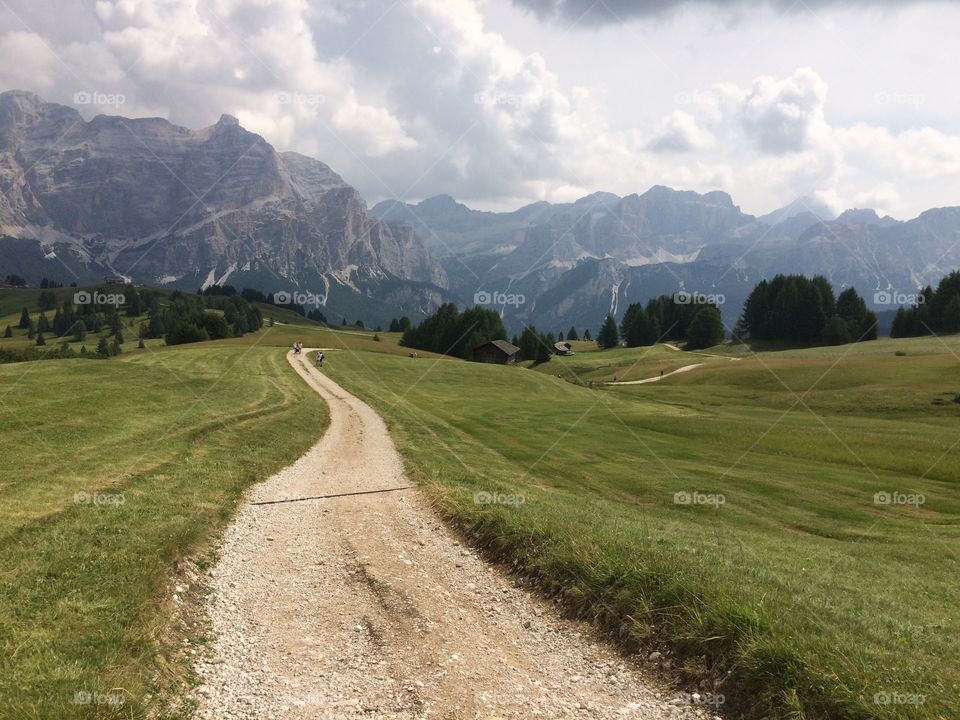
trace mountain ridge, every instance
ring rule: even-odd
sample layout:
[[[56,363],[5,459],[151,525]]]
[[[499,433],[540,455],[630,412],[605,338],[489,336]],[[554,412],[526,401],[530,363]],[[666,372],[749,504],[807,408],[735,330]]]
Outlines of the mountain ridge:
[[[10,91],[0,94],[0,233],[36,243],[44,260],[35,272],[60,281],[88,281],[108,275],[122,275],[136,281],[192,289],[214,282],[248,282],[268,290],[308,289],[327,299],[331,282],[376,301],[396,302],[411,313],[431,311],[441,300],[448,279],[407,224],[384,222],[369,216],[364,198],[325,163],[297,153],[277,152],[264,138],[243,128],[236,117],[223,113],[214,125],[192,130],[159,118],[130,118],[99,114],[88,122],[74,109],[46,101],[27,91]],[[9,251],[0,243],[0,259],[9,264]]]

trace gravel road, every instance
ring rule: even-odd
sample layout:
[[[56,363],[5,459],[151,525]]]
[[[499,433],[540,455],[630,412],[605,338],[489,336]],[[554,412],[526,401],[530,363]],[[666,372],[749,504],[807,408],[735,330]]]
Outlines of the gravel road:
[[[486,563],[447,530],[415,489],[389,490],[410,485],[384,423],[372,409],[311,366],[306,355],[287,355],[296,372],[330,404],[330,428],[304,456],[254,489],[223,537],[219,560],[210,577],[211,590],[206,611],[215,636],[211,648],[194,665],[203,683],[195,691],[198,718],[326,718],[641,718],[648,720],[714,717],[711,707],[661,684],[647,668],[655,663],[625,658],[596,638],[591,627],[561,618],[549,603],[519,587],[509,576]],[[261,505],[252,503],[372,490],[387,492]]]

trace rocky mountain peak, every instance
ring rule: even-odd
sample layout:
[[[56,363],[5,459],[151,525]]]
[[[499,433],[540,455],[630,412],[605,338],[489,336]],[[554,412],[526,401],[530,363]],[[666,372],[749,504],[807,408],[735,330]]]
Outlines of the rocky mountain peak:
[[[236,117],[224,113],[214,125],[194,132],[161,118],[129,118],[101,115],[86,123],[74,109],[46,102],[30,92],[0,93],[0,225],[7,234],[25,238],[46,237],[47,246],[61,244],[101,277],[106,269],[149,283],[176,283],[192,289],[207,282],[243,282],[243,273],[250,274],[249,285],[267,290],[276,285],[328,287],[327,274],[354,292],[364,291],[356,278],[363,277],[368,287],[380,277],[444,285],[446,278],[414,235],[369,217],[362,197],[326,164],[296,153],[278,153],[265,139],[243,128]],[[54,278],[61,264],[38,271]]]

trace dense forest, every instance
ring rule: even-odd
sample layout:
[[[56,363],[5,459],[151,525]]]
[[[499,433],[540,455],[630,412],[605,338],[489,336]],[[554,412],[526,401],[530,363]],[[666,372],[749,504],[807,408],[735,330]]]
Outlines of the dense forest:
[[[455,304],[446,302],[432,315],[424,319],[420,324],[407,327],[399,341],[402,346],[468,359],[473,348],[492,340],[505,340],[507,336],[501,319],[496,311],[475,307],[459,312]]]
[[[640,303],[633,303],[628,306],[618,328],[613,317],[609,315],[602,323],[597,338],[598,346],[602,349],[614,347],[622,343],[628,347],[650,346],[659,342],[670,341],[686,342],[686,348],[691,350],[710,347],[724,341],[725,331],[719,311],[713,302],[692,301],[695,296],[679,293],[672,295],[663,295],[649,300],[645,307]]]
[[[780,275],[770,281],[762,280],[753,290],[745,303],[743,312],[734,334],[737,339],[772,341],[784,341],[795,344],[815,344],[834,345],[877,339],[877,319],[854,288],[850,287],[835,296],[833,286],[826,278],[819,276],[810,279],[801,275]]]
[[[945,333],[960,333],[960,271],[955,271],[941,279],[936,290],[929,286],[916,295],[914,304],[910,307],[900,308],[895,316],[891,330],[891,337],[911,337]]]

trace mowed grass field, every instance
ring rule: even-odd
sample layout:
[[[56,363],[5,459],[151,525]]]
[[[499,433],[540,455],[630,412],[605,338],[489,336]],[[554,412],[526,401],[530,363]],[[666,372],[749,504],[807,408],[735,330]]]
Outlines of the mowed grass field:
[[[892,341],[754,355],[745,348],[717,348],[702,358],[665,348],[584,352],[530,369],[354,352],[330,352],[324,371],[383,413],[413,476],[425,484],[441,511],[484,546],[626,640],[674,647],[674,666],[695,679],[715,676],[729,712],[780,718],[960,718],[960,404],[960,337]],[[584,380],[655,376],[661,362],[700,363],[704,366],[650,385],[589,388]]]
[[[136,349],[135,331],[129,334],[122,355],[107,360],[75,359],[0,364],[0,635],[0,718],[178,718],[190,710],[177,699],[190,679],[182,641],[203,642],[203,629],[183,626],[197,614],[184,571],[186,558],[202,566],[213,561],[212,546],[250,485],[290,463],[319,438],[327,421],[326,406],[289,367],[284,355],[294,341],[353,352],[407,354],[390,334],[375,342],[373,331],[322,328],[285,309],[263,305],[265,328],[238,339],[165,347],[162,339],[148,340],[146,348]],[[0,326],[16,323],[24,305],[37,319],[37,289],[0,291]],[[0,340],[0,344],[26,345],[25,331],[16,330],[14,338]],[[92,332],[85,343],[91,349],[97,344]],[[77,289],[56,290],[63,298]],[[49,336],[47,350],[60,344]]]
[[[3,465],[0,505],[0,718],[136,718],[158,709],[187,672],[174,642],[163,641],[175,606],[179,562],[187,556],[204,554],[217,531],[227,522],[246,487],[292,461],[316,440],[326,418],[326,406],[289,368],[281,348],[254,343],[265,330],[240,347],[210,345],[139,351],[109,360],[56,360],[0,365],[0,457]]]
[[[294,341],[328,349],[324,371],[383,413],[413,477],[423,483],[441,511],[489,550],[628,642],[671,650],[672,671],[723,682],[706,690],[726,695],[722,712],[802,718],[960,718],[958,595],[960,439],[960,338],[901,340],[759,354],[729,346],[694,355],[664,347],[591,352],[593,345],[535,368],[483,366],[421,353],[414,361],[393,334],[307,325],[282,309],[269,309],[277,324],[240,339],[172,347],[125,345],[124,355],[108,360],[70,360],[0,365],[0,457],[7,471],[0,483],[0,649],[0,717],[144,717],[165,707],[183,683],[187,668],[170,625],[182,558],[204,558],[249,485],[292,461],[315,440],[326,418],[323,405],[287,366],[283,352]],[[697,370],[643,386],[602,386],[603,381],[639,379],[702,361]],[[18,316],[19,298],[4,311]]]

